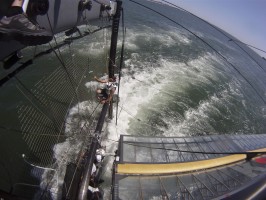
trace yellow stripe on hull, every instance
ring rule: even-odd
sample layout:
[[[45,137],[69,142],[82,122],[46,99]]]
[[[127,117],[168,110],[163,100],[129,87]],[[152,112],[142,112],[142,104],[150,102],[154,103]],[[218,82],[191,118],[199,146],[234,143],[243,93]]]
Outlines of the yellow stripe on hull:
[[[135,164],[130,163],[118,164],[117,167],[117,173],[124,174],[163,174],[178,173],[207,169],[212,168],[228,164],[240,161],[246,159],[246,155],[242,154],[234,154],[236,155],[232,155],[213,159],[194,161],[190,162],[178,163],[174,163],[156,164],[152,163],[148,164],[134,163]],[[261,149],[250,151],[251,152],[265,152],[266,148],[262,149]]]

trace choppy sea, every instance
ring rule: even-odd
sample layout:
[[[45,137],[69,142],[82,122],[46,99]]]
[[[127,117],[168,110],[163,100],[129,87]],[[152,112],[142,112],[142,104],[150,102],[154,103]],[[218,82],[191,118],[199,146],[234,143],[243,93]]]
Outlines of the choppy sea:
[[[103,138],[103,144],[106,148],[108,154],[112,155],[116,149],[120,134],[155,136],[186,136],[220,134],[258,134],[266,132],[266,62],[261,57],[241,43],[237,39],[225,32],[206,23],[190,14],[172,7],[149,2],[141,1],[144,5],[161,13],[161,16],[141,6],[128,1],[123,1],[126,32],[124,63],[122,68],[118,107],[114,109],[114,116],[118,118],[117,126],[114,119],[108,123],[107,136]],[[87,45],[84,41],[79,44],[77,50],[85,55],[83,49],[90,48],[89,52],[95,61],[91,69],[92,75],[103,76],[105,72],[104,64],[102,47],[106,43],[103,38],[110,33],[99,33],[94,39],[89,41]],[[112,156],[106,156],[105,165],[102,178],[106,181],[103,184],[106,199],[110,193]],[[92,80],[86,83],[88,89],[94,88],[96,83]],[[118,56],[122,43],[122,36],[120,32],[120,39],[118,45]],[[170,20],[162,16],[167,16]]]
[[[169,6],[143,1],[139,1],[149,7],[163,14],[161,15],[129,1],[123,1],[124,14],[126,31],[124,61],[121,76],[118,107],[114,109],[114,114],[118,119],[117,126],[114,119],[108,122],[107,133],[103,140],[103,144],[109,154],[113,154],[117,146],[117,142],[120,134],[155,136],[187,136],[221,134],[259,134],[266,133],[266,61],[253,51],[241,43],[235,38],[227,33],[204,22],[188,13]],[[89,94],[96,86],[96,82],[92,79],[95,75],[101,78],[106,72],[106,59],[102,58],[108,53],[104,46],[109,44],[105,37],[111,33],[105,30],[77,41],[71,50],[87,58],[88,54],[90,59],[90,69],[87,75],[88,80],[86,85]],[[82,139],[74,145],[69,140],[54,147],[54,158],[72,148],[73,153],[69,153],[69,157],[73,157],[82,143]],[[111,182],[111,169],[113,156],[107,156],[103,173],[105,194],[109,193]],[[54,181],[55,186],[63,181],[65,167],[59,166],[59,171]],[[122,36],[120,31],[117,58],[120,53]],[[90,109],[86,102],[80,102],[79,108]],[[42,184],[46,184],[49,176],[44,173],[42,179]],[[74,116],[78,109],[73,108],[69,114]],[[95,95],[89,101],[96,103]],[[68,125],[66,132],[74,128]]]

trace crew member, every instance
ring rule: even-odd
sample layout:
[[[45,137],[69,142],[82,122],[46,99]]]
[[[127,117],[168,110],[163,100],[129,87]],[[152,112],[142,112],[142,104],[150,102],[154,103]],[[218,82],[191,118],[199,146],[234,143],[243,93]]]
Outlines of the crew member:
[[[104,80],[98,79],[95,75],[94,79],[100,83],[104,83],[106,84],[104,89],[107,89],[106,91],[108,95],[108,97],[105,101],[105,102],[109,102],[111,101],[114,94],[118,85],[116,81],[116,77],[115,76],[112,78],[111,78]],[[99,89],[102,90],[103,90],[103,89]]]

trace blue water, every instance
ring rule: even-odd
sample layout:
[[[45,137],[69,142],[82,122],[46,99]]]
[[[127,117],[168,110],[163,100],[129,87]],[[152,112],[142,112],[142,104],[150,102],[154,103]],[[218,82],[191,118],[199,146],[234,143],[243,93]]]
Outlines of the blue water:
[[[109,136],[106,140],[108,152],[113,152],[116,147],[114,141],[118,140],[120,134],[142,135],[149,136],[186,136],[220,134],[260,134],[266,132],[266,62],[254,52],[241,44],[229,41],[233,36],[214,28],[189,14],[172,7],[141,1],[145,5],[169,17],[172,21],[131,2],[125,0],[124,4],[126,27],[125,58],[120,90],[120,100],[118,110],[118,127],[113,123],[109,123]],[[111,183],[111,165],[106,167],[104,177],[106,181],[104,186],[107,194]],[[248,52],[253,57],[251,58],[241,48]],[[178,23],[190,31],[188,31],[176,24]]]
[[[247,53],[229,39],[233,37],[211,26],[189,14],[171,7],[150,3],[141,2],[151,8],[155,9],[173,20],[174,22],[131,2],[125,2],[125,15],[127,30],[125,67],[122,73],[126,80],[122,80],[122,102],[124,110],[133,112],[134,118],[129,119],[127,130],[130,134],[175,136],[180,135],[215,134],[230,134],[265,133],[266,127],[265,119],[266,83],[266,62],[251,50],[237,42]],[[180,24],[190,31],[188,31],[177,24]],[[134,103],[138,101],[143,103]],[[248,54],[252,55],[251,59]]]
[[[176,136],[222,134],[260,134],[266,132],[266,62],[253,51],[240,43],[229,41],[233,37],[214,28],[189,14],[171,7],[144,1],[140,2],[168,16],[172,21],[129,1],[123,1],[125,17],[126,34],[124,66],[122,70],[118,108],[115,107],[114,115],[119,117],[117,127],[114,120],[108,123],[107,132],[103,139],[103,143],[106,147],[109,154],[114,152],[120,134],[127,134],[153,136]],[[83,64],[90,66],[82,82],[82,86],[87,88],[81,99],[86,100],[77,105],[70,111],[65,129],[61,134],[65,137],[69,137],[66,142],[53,147],[47,147],[48,156],[52,156],[51,162],[58,172],[59,182],[63,180],[64,176],[66,163],[75,161],[81,147],[84,143],[86,134],[80,133],[80,125],[84,124],[84,119],[94,110],[97,103],[94,93],[97,83],[92,80],[94,76],[103,76],[106,72],[106,55],[109,44],[110,30],[105,30],[73,42],[71,48],[65,47],[60,49],[63,58],[67,64],[75,62],[73,73]],[[34,176],[32,170],[23,170],[26,164],[21,155],[26,154],[29,162],[34,160],[35,156],[42,152],[36,152],[28,147],[36,142],[36,144],[46,142],[37,137],[35,141],[26,142],[21,133],[2,128],[1,143],[1,176],[0,185],[3,190],[9,191],[11,186],[18,182],[29,182],[29,176],[36,182],[42,182],[43,186],[47,185],[56,185],[58,180],[51,181],[48,174]],[[13,79],[6,85],[1,93],[1,126],[18,130],[22,126],[17,118],[17,108],[25,102],[31,106],[26,95],[21,95],[21,86]],[[34,64],[19,74],[18,78],[22,80],[28,87],[61,65],[54,54],[49,54],[34,61]],[[106,192],[110,189],[111,165],[107,165],[104,171],[105,185]],[[68,101],[68,91],[60,91],[60,97],[57,92],[51,93],[56,100]],[[36,48],[24,51],[32,56],[36,52]],[[58,79],[58,85],[67,84],[67,79]],[[120,51],[122,35],[120,31],[118,49]],[[60,35],[57,39],[61,40],[65,37]],[[77,110],[82,117],[78,119]],[[108,157],[111,163],[113,157]],[[15,166],[21,166],[18,171]],[[56,110],[52,115],[57,116]],[[185,30],[181,25],[190,31]],[[238,46],[239,44],[245,51]]]

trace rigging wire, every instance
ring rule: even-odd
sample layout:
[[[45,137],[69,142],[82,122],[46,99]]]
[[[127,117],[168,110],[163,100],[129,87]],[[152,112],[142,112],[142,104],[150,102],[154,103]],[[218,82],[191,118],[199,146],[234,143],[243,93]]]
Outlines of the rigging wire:
[[[50,43],[50,47],[54,50],[53,51],[61,63],[68,75],[71,82],[70,74],[69,76],[67,69],[65,67],[64,63],[57,54],[56,52],[51,45]],[[81,132],[83,128],[87,125],[88,121],[87,120],[85,124],[82,124],[84,125],[80,128],[80,132]],[[71,183],[73,182],[74,177],[73,175]],[[50,184],[48,183],[46,187],[47,189]],[[100,104],[99,102],[95,109],[96,110],[99,104]],[[61,55],[60,50],[59,51],[59,55]],[[83,148],[85,144],[84,142],[82,148]],[[41,198],[43,196],[42,194]],[[106,28],[101,28],[104,29]],[[50,25],[51,27],[51,24]],[[72,35],[71,36],[72,38]],[[55,41],[56,43],[56,40]],[[74,86],[73,87],[74,89]],[[76,93],[76,90],[75,91]],[[78,100],[78,97],[77,98]]]
[[[79,130],[81,134],[82,129],[86,126],[84,125],[87,125],[88,121],[93,115],[96,111],[100,103],[98,103],[90,115],[89,118]],[[49,190],[48,189],[50,185],[51,183],[52,185],[52,179],[50,179],[42,193],[41,192],[40,198],[42,198],[45,192]],[[68,154],[67,153],[70,149],[72,147],[69,147],[66,152],[65,155],[65,156],[62,160],[61,162],[63,162],[65,157],[67,157]],[[85,143],[84,141],[80,149],[83,149],[85,145]],[[74,172],[71,181],[71,183],[73,182],[75,174]],[[79,166],[78,164],[75,169],[75,171],[76,173],[76,171]],[[76,136],[72,136],[73,139]],[[71,185],[70,183],[70,187],[69,187],[70,189]],[[88,135],[89,137],[91,136],[89,135]],[[93,125],[92,123],[91,126]],[[70,136],[69,138],[71,138]]]
[[[118,89],[117,98],[118,96],[117,100],[116,115],[116,124],[117,126],[118,115],[118,111],[119,99],[120,89],[121,73],[123,65],[124,59],[124,51],[125,39],[126,31],[124,23],[124,15],[123,8],[121,9],[122,17],[122,31],[123,29],[122,35],[123,33],[122,38],[123,36],[122,43],[121,51],[120,60],[120,65],[118,77],[119,78],[118,81]]]
[[[53,38],[55,42],[56,46],[58,45],[55,35],[53,28],[51,24],[51,21],[49,16],[47,12],[46,16],[47,16],[48,23],[50,27],[51,33],[52,31]],[[60,59],[58,56],[58,58],[61,63],[65,63],[63,61],[63,58],[59,49],[58,47],[58,52],[60,56]],[[51,47],[50,41],[49,43],[50,47]],[[53,51],[55,52],[54,48]]]
[[[260,65],[258,61],[253,58],[245,49],[238,44],[235,40],[229,39],[229,41],[232,41],[243,51],[258,65],[264,72],[266,72],[264,68]]]
[[[181,150],[177,149],[167,148],[158,147],[154,147],[143,145],[141,145],[137,144],[137,145],[133,143],[124,141],[125,144],[133,146],[148,148],[154,149],[165,150],[177,152],[187,153],[198,154],[221,154],[230,155],[239,154],[252,155],[257,154],[255,155],[260,154],[266,154],[266,151],[250,152],[240,152],[242,151],[234,152],[211,152],[195,151]],[[228,140],[220,140],[225,142]]]
[[[221,155],[225,154],[226,155],[243,154],[249,155],[260,154],[266,154],[266,151],[254,152],[247,152],[243,151],[233,152],[216,152],[212,151],[208,152],[200,151],[180,150],[181,149],[167,148],[159,147],[144,145],[137,144],[125,141],[123,141],[123,143],[128,145],[138,147],[142,147],[146,148],[151,149],[165,150],[170,151],[183,153],[202,154],[214,154]],[[105,139],[119,144],[120,141],[119,140],[117,141],[110,139]],[[221,140],[221,142],[225,142],[228,140]]]
[[[104,29],[103,30],[103,35],[104,43],[103,41],[104,45],[103,44],[104,48],[105,60],[105,66],[107,72],[108,70],[108,58],[109,60],[108,53],[108,42],[107,38],[109,31],[108,31]],[[101,16],[102,27],[104,27],[104,20],[103,22],[104,18],[102,17]]]
[[[167,200],[165,199],[169,200],[170,199],[168,195],[162,180],[161,181],[161,177],[159,175],[160,189],[161,189],[160,193],[161,193],[164,200]]]
[[[256,89],[244,75],[230,62],[220,53],[213,47],[207,42],[203,39],[197,35],[192,31],[187,28],[169,17],[168,17],[160,12],[153,9],[140,3],[133,0],[129,0],[129,1],[141,6],[155,13],[156,13],[161,16],[178,25],[189,32],[190,33],[194,35],[194,36],[200,40],[209,47],[215,52],[225,61],[231,66],[233,67],[233,68],[251,87],[260,98],[264,104],[266,104],[266,100],[264,100],[263,95],[262,97]]]
[[[134,119],[141,123],[154,129],[156,129],[160,131],[162,131],[162,130],[156,127],[151,125],[146,122],[144,122],[140,119],[135,117],[134,115],[124,108],[120,106],[118,107],[122,108],[120,109],[126,112],[128,114]]]
[[[103,27],[102,27],[93,31],[92,32],[83,34],[81,37],[72,38],[67,40],[67,39],[62,43],[61,44],[57,44],[56,46],[41,52],[33,56],[35,57],[32,58],[25,62],[20,66],[16,69],[10,73],[5,76],[5,77],[0,80],[0,87],[1,87],[12,78],[21,71],[32,64],[33,60],[39,57],[44,55],[49,54],[52,52],[54,52],[54,49],[58,49],[68,44],[74,40],[82,38],[86,36],[94,33],[106,28],[110,28],[110,25],[107,26]],[[34,55],[36,53],[35,51]]]
[[[55,50],[51,44],[50,42],[49,44],[50,46],[53,51],[61,64],[63,68],[63,69],[66,73],[69,80],[70,84],[72,87],[72,88],[77,100],[78,103],[79,101],[79,99],[77,91],[78,85],[77,86],[74,81],[75,80],[72,80],[70,73],[69,73],[65,64],[63,60],[62,55],[59,48],[58,47],[59,57]],[[58,46],[58,45],[53,29],[48,13],[46,14],[49,24],[50,28],[53,34],[53,36],[56,46]],[[61,132],[63,128],[63,126],[61,126],[61,131],[60,129],[59,135],[61,135]],[[79,107],[79,103],[78,105],[78,114],[80,109]],[[58,144],[59,138],[59,137],[58,137],[57,142]],[[69,49],[71,49],[70,47],[70,43],[69,45]],[[64,121],[65,123],[66,119],[66,117]],[[72,35],[73,35],[72,33],[71,37],[72,39]],[[60,58],[61,56],[61,60]],[[76,86],[75,88],[75,84]],[[52,160],[51,161],[52,163]]]
[[[49,45],[52,50],[55,54],[57,58],[61,64],[68,77],[69,80],[74,92],[78,102],[79,100],[78,95],[76,89],[76,88],[73,83],[70,75],[63,60],[62,55],[59,48],[58,47],[59,56],[56,52],[54,48],[51,44],[50,42]],[[53,36],[56,46],[58,46],[58,44],[53,30],[50,19],[48,14],[46,14],[49,24],[50,28],[52,32]]]
[[[243,42],[239,40],[236,40],[230,39],[235,42],[239,42],[247,46],[251,47],[260,51],[266,53],[266,51],[256,47]]]
[[[77,164],[73,175],[68,189],[67,192],[66,197],[67,197],[70,191],[70,189],[72,186],[75,176],[76,172],[80,166],[81,160],[85,158],[81,157],[80,158],[78,161],[78,164]],[[95,112],[100,104],[99,102],[91,114],[90,117],[92,117]],[[80,132],[82,131],[83,127],[85,127],[88,122],[87,120],[86,122],[83,126],[82,128],[81,126]],[[86,145],[84,141],[80,149],[84,149],[85,145]],[[88,127],[86,128],[88,128],[93,125],[93,123]]]
[[[206,23],[212,27],[216,30],[218,31],[226,37],[229,38],[229,41],[233,41],[236,45],[250,57],[264,72],[266,72],[264,68],[254,59],[251,55],[238,44],[236,43],[239,41],[239,42],[244,44],[248,46],[250,46],[256,49],[266,53],[266,52],[262,50],[257,48],[250,45],[248,45],[240,41],[241,40],[235,40],[231,39],[228,35],[223,32],[218,28],[202,18],[198,17],[200,16],[195,15],[192,13],[172,3],[165,0],[160,0],[167,3],[183,11],[188,13],[193,16],[201,20]]]
[[[65,66],[62,57],[62,53],[61,55],[60,49],[58,49],[59,53],[58,54],[54,48],[51,44],[49,44],[52,50],[55,54],[58,59],[61,63],[63,67]],[[15,76],[14,76],[17,80],[27,92],[29,92],[34,98],[35,99],[42,104],[42,103],[26,86]],[[41,110],[38,108],[41,106],[36,106],[35,103],[32,102],[30,97],[27,97],[29,96],[23,93],[25,92],[21,91],[23,95],[25,95],[26,98],[30,100],[33,106],[37,108],[37,110]],[[52,121],[54,122],[57,120],[50,119],[46,114],[41,111],[39,112],[41,112],[46,116]],[[54,136],[56,135],[46,134],[37,134],[40,135],[50,136]],[[34,53],[34,57],[38,57],[39,55],[38,53],[36,56],[36,46]],[[0,127],[0,128],[8,130],[11,130],[10,128],[6,127]],[[18,130],[13,129],[12,129],[12,131],[21,132],[19,133],[23,132]],[[55,36],[54,35],[54,39],[57,46],[58,46]],[[60,137],[65,137],[67,136],[59,135],[57,136]],[[69,78],[71,82],[71,78],[69,76]],[[82,128],[79,130],[82,131]],[[96,108],[97,108],[99,104],[98,104]],[[30,134],[32,133],[28,133],[26,134]],[[67,122],[64,123],[68,124]],[[33,133],[32,135],[34,135]],[[41,153],[40,151],[39,153]],[[50,23],[50,20],[49,21]],[[51,27],[51,24],[50,25]]]
[[[59,48],[58,47],[59,54],[60,55],[58,55],[53,46],[49,43],[50,47],[55,54],[59,61],[63,67],[63,68],[67,74],[69,80],[75,94],[78,102],[79,102],[79,100],[77,92],[77,88],[75,86],[74,88],[74,83],[73,83],[70,75],[68,71],[62,58],[62,55]],[[47,15],[48,21],[56,44],[56,46],[58,46],[51,24],[48,14]],[[52,182],[52,180],[51,178],[49,182],[46,186],[46,189],[44,190],[40,196],[40,198],[42,198],[44,194],[44,193]],[[90,118],[86,120],[86,121],[83,125],[79,130],[81,132],[85,126],[87,126],[88,121]],[[98,102],[98,104],[92,113],[93,114],[97,108],[99,104]],[[79,112],[79,103],[78,105],[78,114]],[[82,149],[83,148],[85,144],[83,143]],[[71,37],[72,39],[72,35],[73,35],[72,33]],[[70,44],[69,47],[70,49]],[[72,61],[73,63],[73,60]],[[78,85],[77,86],[78,88]],[[65,119],[66,121],[66,118]],[[59,135],[60,137],[60,134]],[[67,154],[66,155],[67,157]],[[74,179],[74,176],[73,177]]]

